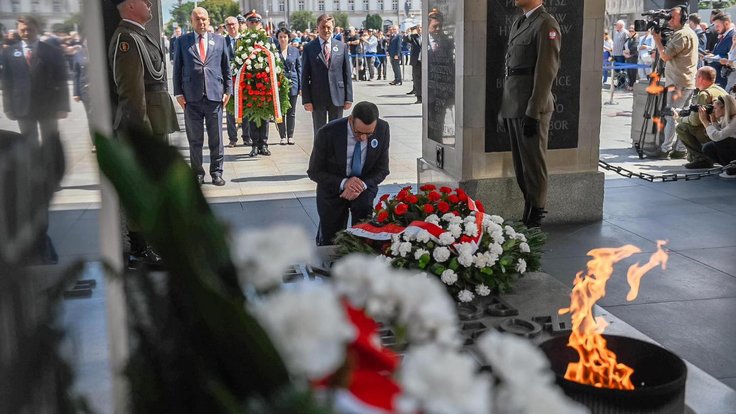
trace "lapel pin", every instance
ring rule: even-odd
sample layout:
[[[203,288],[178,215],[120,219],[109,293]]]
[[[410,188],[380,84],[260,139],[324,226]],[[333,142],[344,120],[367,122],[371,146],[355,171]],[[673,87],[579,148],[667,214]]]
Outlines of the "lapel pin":
[[[209,45],[213,45],[215,44],[214,40],[209,40]]]
[[[371,147],[371,148],[376,149],[378,146],[378,140],[375,138],[373,138],[370,143]]]
[[[338,52],[338,48],[337,46],[333,46],[333,52]]]
[[[14,53],[14,57],[22,57],[23,55],[23,54],[20,50],[16,50]]]

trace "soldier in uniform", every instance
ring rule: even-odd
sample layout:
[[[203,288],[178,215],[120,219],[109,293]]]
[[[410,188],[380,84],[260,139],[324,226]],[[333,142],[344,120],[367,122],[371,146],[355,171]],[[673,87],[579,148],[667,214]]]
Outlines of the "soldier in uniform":
[[[117,7],[122,19],[112,37],[108,52],[108,56],[116,89],[117,100],[114,114],[113,127],[118,137],[141,144],[138,140],[159,139],[167,141],[169,133],[179,130],[176,113],[168,91],[165,67],[165,56],[158,39],[149,33],[144,26],[152,17],[150,0],[112,0]],[[162,265],[160,257],[150,248],[132,223],[128,223],[128,229],[130,244],[129,267],[134,267],[141,263],[156,266]]]
[[[510,136],[514,167],[518,184],[524,196],[525,202],[523,221],[528,227],[539,227],[544,216],[547,192],[547,180],[546,153],[551,116],[554,108],[554,104],[551,89],[558,72],[561,41],[559,23],[544,9],[543,0],[515,0],[515,4],[522,9],[524,14],[515,20],[510,33],[506,61],[506,72],[501,110],[499,116]]]

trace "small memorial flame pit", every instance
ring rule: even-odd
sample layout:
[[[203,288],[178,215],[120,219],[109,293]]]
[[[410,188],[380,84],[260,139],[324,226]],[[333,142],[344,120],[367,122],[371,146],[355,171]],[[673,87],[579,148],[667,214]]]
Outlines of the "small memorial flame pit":
[[[686,370],[684,362],[674,354],[656,345],[630,338],[602,334],[608,323],[601,317],[594,317],[594,306],[606,293],[606,284],[613,273],[615,263],[641,252],[636,246],[627,245],[619,248],[602,248],[592,250],[587,254],[593,258],[587,263],[587,272],[579,272],[575,278],[570,307],[560,309],[559,314],[571,313],[572,329],[569,337],[558,337],[544,343],[541,347],[549,359],[560,384],[567,395],[589,407],[592,412],[609,413],[683,413]],[[633,301],[638,295],[641,278],[650,270],[658,266],[665,268],[669,256],[663,249],[665,242],[661,241],[657,243],[657,250],[643,266],[636,262],[628,268],[627,279],[630,289],[626,300]]]

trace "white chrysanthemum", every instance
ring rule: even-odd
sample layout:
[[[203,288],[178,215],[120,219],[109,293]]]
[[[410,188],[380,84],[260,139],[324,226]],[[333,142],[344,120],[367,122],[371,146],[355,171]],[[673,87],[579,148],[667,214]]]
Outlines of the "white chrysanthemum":
[[[422,229],[418,232],[416,236],[416,240],[420,243],[428,243],[431,239],[431,234],[427,231]]]
[[[494,231],[490,233],[491,239],[492,239],[494,243],[503,244],[505,241],[502,230],[498,229],[500,230],[494,230]]]
[[[453,223],[448,226],[448,230],[455,239],[459,238],[462,234],[462,229],[461,224],[459,224]]]
[[[464,217],[463,221],[466,223],[474,223],[477,221],[476,216],[474,212],[471,212],[471,214],[467,216]]]
[[[401,235],[399,234],[392,234],[391,239],[393,243],[397,242],[401,240]]]
[[[391,254],[394,256],[398,256],[399,254],[399,250],[401,245],[401,241],[395,240],[391,245]]]
[[[454,243],[456,239],[453,236],[450,232],[444,232],[440,235],[439,239],[439,243],[444,246],[450,245]]]
[[[407,354],[399,373],[399,380],[403,393],[403,397],[408,401],[403,401],[400,406],[411,409],[415,412],[421,412],[425,414],[486,414],[492,411],[490,398],[492,389],[490,378],[484,373],[478,373],[476,364],[470,356],[454,352],[450,352],[433,344],[414,348]]]
[[[437,225],[439,225],[440,221],[440,219],[436,214],[432,214],[425,218],[425,222]]]
[[[465,225],[465,229],[464,234],[470,237],[474,237],[478,235],[478,228],[476,224],[474,223],[466,223]]]
[[[521,258],[519,258],[515,268],[515,270],[521,274],[523,274],[525,273],[527,268],[527,264],[525,260]]]
[[[490,235],[495,232],[502,232],[503,228],[498,224],[492,221],[487,221],[489,222],[484,222],[484,225],[487,233]]]
[[[286,225],[277,225],[267,229],[257,230],[250,229],[239,232],[235,237],[231,247],[232,260],[238,270],[238,277],[242,284],[251,284],[258,290],[271,288],[283,282],[283,273],[288,266],[303,262],[307,262],[313,257],[312,242],[304,230]],[[280,254],[274,255],[263,253],[276,251]]]
[[[443,246],[439,246],[434,249],[433,253],[433,257],[435,261],[439,263],[443,263],[448,260],[451,255],[451,252],[448,247]]]
[[[426,255],[424,254],[429,254],[429,251],[425,249],[420,248],[415,251],[414,256],[415,260],[420,260],[422,256]]]
[[[458,221],[462,221],[462,218],[452,213],[446,213],[441,217],[442,219],[443,220],[449,223],[457,222]]]
[[[500,216],[496,215],[490,215],[490,220],[494,223],[499,225],[504,223],[504,219]]]
[[[519,246],[521,252],[524,253],[530,253],[530,248],[527,242],[521,242]]]
[[[279,291],[252,305],[250,309],[271,338],[292,374],[316,380],[334,372],[344,363],[346,346],[355,338],[356,333],[354,327],[350,324],[335,292],[328,285],[303,287]]]
[[[497,243],[491,243],[489,246],[489,252],[494,255],[499,256],[503,254],[504,252],[503,247],[501,244]]]
[[[523,233],[517,232],[515,236],[513,238],[521,242],[527,242],[527,238],[526,237]]]
[[[473,256],[473,263],[476,267],[480,269],[484,268],[488,266],[488,256],[485,256],[487,255],[483,253],[479,253]]]
[[[411,231],[404,231],[406,232],[402,233],[402,240],[410,242],[416,240],[416,237],[415,232]]]
[[[458,262],[465,267],[470,267],[473,263],[474,246],[469,243],[461,243],[455,246],[458,254]]]
[[[484,284],[481,284],[476,286],[475,291],[477,295],[484,297],[490,295],[491,291],[489,287]]]
[[[516,232],[514,228],[508,225],[507,224],[504,228],[505,231],[508,237],[514,238],[516,236]]]
[[[441,277],[441,281],[447,285],[453,285],[456,281],[457,283],[458,278],[457,274],[451,269],[447,269],[442,273]]]
[[[462,290],[458,293],[458,299],[462,302],[471,302],[474,298],[474,294],[470,291],[466,289]]]
[[[412,243],[410,242],[402,242],[399,247],[398,251],[400,256],[405,258],[407,254],[411,252],[412,248]]]

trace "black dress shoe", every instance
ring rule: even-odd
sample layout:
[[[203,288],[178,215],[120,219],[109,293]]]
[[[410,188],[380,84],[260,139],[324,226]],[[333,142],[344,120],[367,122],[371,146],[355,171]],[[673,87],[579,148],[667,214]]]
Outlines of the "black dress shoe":
[[[264,146],[259,149],[259,153],[265,156],[270,156],[271,154],[271,153],[267,146]]]
[[[204,182],[204,176],[197,176],[197,181],[199,185],[202,185]]]
[[[528,215],[524,224],[529,228],[537,228],[541,227],[541,220],[546,216],[547,211],[542,208],[531,207]]]
[[[253,144],[253,142],[251,138],[244,138],[244,145],[248,146],[252,146]]]
[[[259,152],[257,147],[253,146],[251,152],[249,154],[250,157],[256,157],[258,155],[258,151]]]
[[[395,81],[391,81],[393,82],[389,82],[389,85],[397,85],[397,82]]]
[[[150,247],[146,247],[145,249],[135,252],[130,252],[128,263],[128,269],[139,269],[143,267],[153,270],[164,270],[165,268],[162,258]]]
[[[216,186],[223,186],[227,183],[226,182],[221,176],[214,176],[212,179],[212,184]]]

